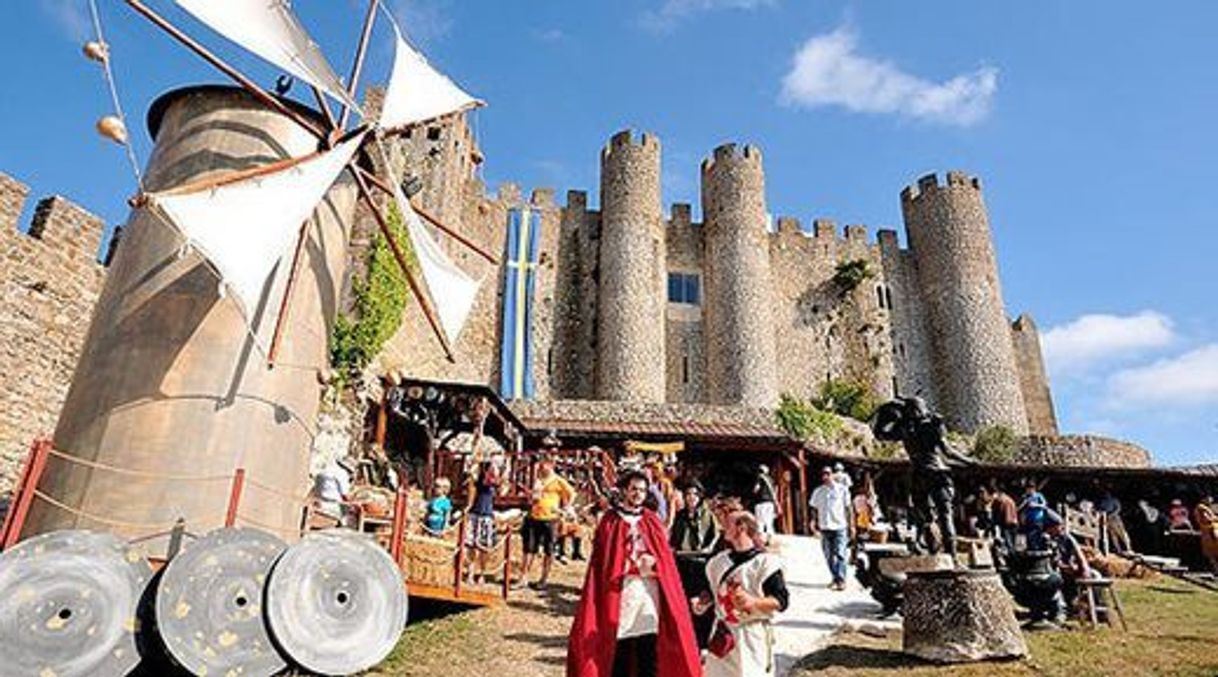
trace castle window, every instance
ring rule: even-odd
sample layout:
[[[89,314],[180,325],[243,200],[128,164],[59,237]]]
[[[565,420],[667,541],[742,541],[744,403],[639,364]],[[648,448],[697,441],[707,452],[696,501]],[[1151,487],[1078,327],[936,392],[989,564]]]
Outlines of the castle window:
[[[442,132],[441,127],[429,127],[427,131],[427,136],[428,140],[435,141],[440,140]]]
[[[668,273],[668,302],[673,303],[678,303],[692,305],[700,305],[700,276],[695,273]]]
[[[898,380],[895,375],[892,379],[892,393],[894,397],[898,395],[899,391]]]
[[[889,286],[885,285],[884,290],[885,295],[886,299],[886,307],[890,310],[892,310],[893,306],[891,290]]]
[[[682,360],[682,383],[687,385],[690,381],[689,374],[689,359],[688,355],[683,355]]]
[[[885,308],[885,301],[884,290],[883,286],[877,286],[876,289],[878,300],[878,304],[880,308]]]

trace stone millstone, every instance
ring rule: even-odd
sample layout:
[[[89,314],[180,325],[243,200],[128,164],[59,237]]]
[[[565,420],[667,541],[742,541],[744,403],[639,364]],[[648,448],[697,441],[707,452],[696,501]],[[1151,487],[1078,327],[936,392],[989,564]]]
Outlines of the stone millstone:
[[[909,572],[904,587],[903,651],[923,659],[941,663],[957,663],[1022,657],[1027,655],[1027,647],[1016,618],[1013,602],[994,571],[942,571],[922,573]]]

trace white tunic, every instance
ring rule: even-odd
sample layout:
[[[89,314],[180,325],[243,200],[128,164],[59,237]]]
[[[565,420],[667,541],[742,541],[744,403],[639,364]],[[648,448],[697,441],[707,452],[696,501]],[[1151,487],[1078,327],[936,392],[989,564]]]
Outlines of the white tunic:
[[[617,638],[622,639],[658,633],[659,616],[658,609],[659,593],[658,582],[654,574],[654,557],[649,551],[639,526],[641,515],[619,513],[628,526],[626,567],[620,600],[620,611]],[[649,557],[651,564],[644,562]]]
[[[725,573],[733,566],[729,551],[722,551],[707,563],[706,572],[713,589],[715,616],[729,627],[735,640],[735,649],[722,659],[708,654],[704,677],[773,677],[775,673],[773,650],[774,639],[771,624],[772,614],[746,614],[731,604],[732,591],[738,586],[753,597],[764,597],[763,584],[769,577],[783,568],[779,556],[766,552],[762,552],[738,567],[725,577]]]

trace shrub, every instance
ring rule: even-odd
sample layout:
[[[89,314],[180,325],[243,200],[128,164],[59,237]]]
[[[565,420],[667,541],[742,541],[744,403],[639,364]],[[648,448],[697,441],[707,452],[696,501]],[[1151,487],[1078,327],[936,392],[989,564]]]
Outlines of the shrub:
[[[1014,459],[1018,450],[1019,440],[1017,435],[1010,427],[1000,424],[986,427],[978,432],[973,447],[973,456],[980,461],[990,463],[1009,463]]]
[[[863,259],[855,259],[837,264],[835,271],[834,281],[844,293],[852,291],[866,280],[873,277],[875,273],[867,261]]]
[[[778,426],[795,439],[806,440],[814,438],[824,441],[831,441],[841,433],[843,426],[841,419],[834,413],[822,410],[789,394],[783,393],[780,399],[780,403],[775,415]]]
[[[819,398],[813,401],[813,405],[825,411],[829,411],[861,421],[866,422],[873,416],[879,404],[877,399],[869,387],[859,382],[835,379],[830,379],[821,385]]]
[[[405,276],[383,234],[378,233],[369,252],[367,278],[353,283],[354,308],[350,315],[340,314],[336,319],[331,336],[330,347],[331,364],[341,378],[360,372],[379,354],[385,344],[400,327],[407,301],[408,288]],[[417,262],[400,213],[394,205],[390,205],[387,224],[412,270],[417,269]]]

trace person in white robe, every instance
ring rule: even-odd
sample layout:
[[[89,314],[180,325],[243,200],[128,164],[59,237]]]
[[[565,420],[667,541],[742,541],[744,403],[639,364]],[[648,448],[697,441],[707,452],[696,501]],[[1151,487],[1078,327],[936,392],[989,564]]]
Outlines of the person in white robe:
[[[705,665],[704,677],[771,677],[775,676],[773,617],[787,608],[789,597],[785,582],[781,557],[764,549],[764,536],[754,515],[744,511],[736,511],[724,521],[724,537],[730,547],[720,552],[707,563],[706,573],[712,592],[692,601],[695,613],[702,614],[713,608],[716,620]],[[730,635],[730,640],[725,637],[716,638],[715,634]]]

